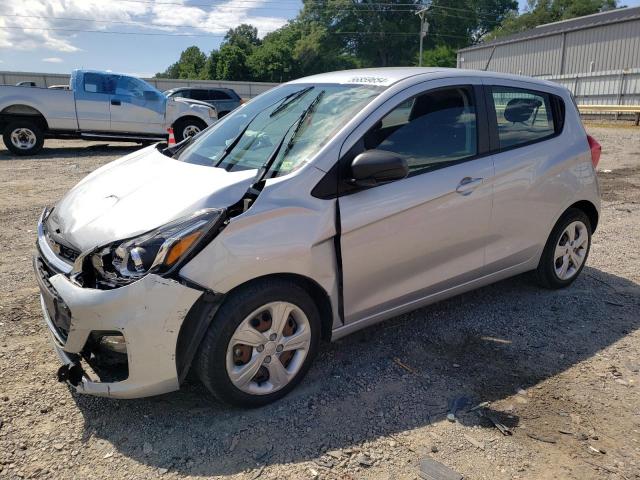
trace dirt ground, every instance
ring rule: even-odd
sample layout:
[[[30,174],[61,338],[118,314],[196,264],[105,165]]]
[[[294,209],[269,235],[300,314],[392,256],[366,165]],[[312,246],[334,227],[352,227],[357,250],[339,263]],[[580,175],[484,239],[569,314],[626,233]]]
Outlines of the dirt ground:
[[[131,151],[135,147],[48,140],[45,150],[35,158],[16,159],[0,148],[0,286],[0,478],[123,479],[222,477],[236,479],[416,479],[420,460],[429,456],[471,479],[639,479],[640,470],[640,128],[588,126],[604,148],[599,174],[603,199],[602,216],[586,269],[572,287],[561,291],[542,291],[526,274],[402,316],[323,347],[313,369],[296,391],[272,406],[248,411],[219,406],[193,378],[181,391],[149,399],[118,401],[77,395],[54,379],[59,364],[40,314],[37,291],[30,264],[37,218],[44,206],[56,201],[74,184],[97,167]],[[507,437],[476,412],[461,412],[456,422],[446,421],[448,405],[462,395],[473,404],[490,401],[489,412],[514,432]]]

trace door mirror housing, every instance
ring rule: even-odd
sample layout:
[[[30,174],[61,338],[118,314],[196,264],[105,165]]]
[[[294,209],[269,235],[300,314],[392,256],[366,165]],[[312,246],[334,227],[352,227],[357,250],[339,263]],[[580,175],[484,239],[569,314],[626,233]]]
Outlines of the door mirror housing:
[[[391,152],[380,150],[372,149],[359,154],[354,159],[351,164],[352,183],[359,186],[370,187],[402,179],[408,176],[409,170],[406,160]]]

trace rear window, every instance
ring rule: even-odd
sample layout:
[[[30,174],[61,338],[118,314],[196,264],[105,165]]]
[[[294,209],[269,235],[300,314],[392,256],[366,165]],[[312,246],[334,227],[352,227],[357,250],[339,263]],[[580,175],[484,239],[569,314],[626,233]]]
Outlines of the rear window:
[[[115,91],[116,85],[118,78],[116,75],[101,74],[95,73],[85,73],[84,78],[84,91],[92,93],[96,93],[113,94]]]
[[[553,96],[546,93],[508,87],[492,87],[491,92],[495,109],[499,141],[499,146],[501,150],[532,143],[551,137],[558,131],[559,123],[554,120]]]

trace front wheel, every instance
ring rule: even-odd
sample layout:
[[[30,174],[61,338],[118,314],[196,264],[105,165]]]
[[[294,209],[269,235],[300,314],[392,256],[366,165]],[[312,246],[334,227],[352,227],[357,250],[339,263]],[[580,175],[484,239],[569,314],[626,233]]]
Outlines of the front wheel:
[[[37,153],[42,149],[44,142],[44,133],[37,123],[30,120],[16,120],[9,123],[5,128],[3,134],[3,141],[6,147],[14,154],[22,156],[33,155]]]
[[[295,283],[283,280],[257,281],[240,289],[229,296],[217,312],[201,344],[196,362],[196,370],[203,384],[219,399],[229,404],[246,407],[256,407],[268,404],[286,395],[300,382],[308,370],[317,352],[320,335],[320,316],[314,301],[304,289]]]
[[[173,127],[175,139],[178,144],[186,138],[196,135],[206,128],[207,126],[204,121],[200,120],[196,118],[188,118],[184,119],[180,119],[175,122]]]
[[[583,268],[590,250],[592,232],[590,220],[583,211],[576,209],[569,209],[557,222],[547,241],[536,272],[539,283],[546,288],[557,289],[570,285],[577,277]]]

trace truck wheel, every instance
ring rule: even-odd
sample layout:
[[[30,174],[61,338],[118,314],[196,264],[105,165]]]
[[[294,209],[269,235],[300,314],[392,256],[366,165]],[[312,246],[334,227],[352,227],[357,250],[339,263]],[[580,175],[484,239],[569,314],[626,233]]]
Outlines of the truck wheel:
[[[3,134],[3,141],[6,147],[13,153],[20,156],[33,155],[37,153],[42,149],[44,142],[44,134],[42,130],[35,122],[28,120],[16,120],[9,123],[5,128]]]
[[[193,136],[199,133],[206,128],[207,125],[201,120],[194,118],[188,118],[186,119],[180,119],[175,122],[173,127],[174,131],[174,135],[177,143],[179,143],[188,137]]]

